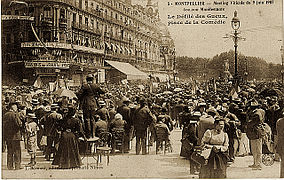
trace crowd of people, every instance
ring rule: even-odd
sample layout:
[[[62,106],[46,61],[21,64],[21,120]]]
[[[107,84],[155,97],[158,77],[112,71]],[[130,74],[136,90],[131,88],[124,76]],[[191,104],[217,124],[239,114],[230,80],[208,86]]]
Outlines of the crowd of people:
[[[100,137],[107,132],[113,134],[117,132],[123,132],[123,140],[122,147],[116,147],[112,142],[108,143],[112,148],[112,153],[116,152],[117,148],[125,153],[130,152],[130,142],[134,137],[136,141],[136,154],[148,154],[147,146],[152,146],[156,141],[156,152],[159,153],[163,148],[163,142],[165,142],[165,150],[172,151],[170,135],[174,129],[182,129],[182,143],[180,155],[190,160],[190,173],[194,174],[198,173],[200,178],[226,178],[226,168],[233,162],[237,156],[246,156],[251,154],[254,160],[253,164],[248,167],[254,170],[261,170],[261,157],[263,153],[273,154],[277,152],[276,160],[280,159],[283,151],[279,142],[283,139],[278,131],[282,131],[283,103],[283,95],[277,88],[277,84],[259,83],[246,83],[235,86],[229,83],[212,81],[203,83],[191,82],[179,82],[171,85],[166,83],[156,87],[146,84],[142,85],[133,84],[99,85],[94,83],[94,79],[91,75],[86,78],[87,83],[77,90],[74,97],[72,93],[60,94],[42,89],[26,86],[21,86],[3,89],[2,99],[3,125],[3,136],[2,151],[7,150],[7,169],[21,169],[21,151],[20,142],[23,138],[27,150],[31,157],[30,166],[34,166],[36,162],[36,152],[38,147],[43,152],[47,161],[52,160],[52,164],[64,169],[69,168],[77,168],[82,165],[80,154],[90,150],[83,145],[91,138]],[[282,171],[280,177],[284,177]]]

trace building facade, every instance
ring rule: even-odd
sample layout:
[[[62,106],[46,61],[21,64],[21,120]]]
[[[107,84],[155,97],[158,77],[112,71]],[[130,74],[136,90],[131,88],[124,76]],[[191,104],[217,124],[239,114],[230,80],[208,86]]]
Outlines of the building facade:
[[[159,18],[158,6],[150,0],[148,0],[146,8],[139,5],[133,5],[130,0],[24,0],[18,1],[2,0],[2,50],[3,82],[32,82],[40,76],[44,84],[55,81],[59,79],[65,79],[72,82],[75,86],[81,84],[85,76],[90,73],[96,74],[100,82],[104,81],[106,72],[110,70],[106,65],[105,61],[112,61],[125,62],[150,75],[168,74],[172,74],[174,67],[174,44],[166,27]]]

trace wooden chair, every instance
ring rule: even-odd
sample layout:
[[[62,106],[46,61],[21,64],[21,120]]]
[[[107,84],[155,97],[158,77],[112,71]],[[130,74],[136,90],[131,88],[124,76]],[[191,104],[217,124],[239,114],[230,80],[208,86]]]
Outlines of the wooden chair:
[[[159,150],[162,149],[164,154],[166,154],[167,147],[168,148],[170,148],[170,152],[172,147],[168,147],[170,142],[169,141],[169,136],[168,134],[163,128],[155,126],[157,127],[155,127],[156,135],[156,154],[158,154]]]
[[[124,152],[124,144],[125,130],[123,129],[118,128],[120,129],[114,129],[112,132],[112,153],[114,154],[116,149],[119,149],[123,154]]]
[[[109,159],[110,153],[112,149],[113,148],[109,147],[112,136],[111,133],[107,132],[102,132],[100,135],[100,141],[99,145],[96,149],[97,157],[97,168],[99,168],[99,163],[102,163],[102,156],[106,156],[107,158],[107,165],[109,165],[109,161],[110,161]]]

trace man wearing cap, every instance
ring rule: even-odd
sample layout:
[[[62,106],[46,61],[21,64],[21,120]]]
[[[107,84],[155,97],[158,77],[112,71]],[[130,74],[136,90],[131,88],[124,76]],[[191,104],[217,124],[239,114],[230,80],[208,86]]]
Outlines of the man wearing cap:
[[[83,115],[85,120],[85,123],[86,137],[89,138],[92,136],[93,132],[92,126],[94,119],[94,117],[98,108],[98,106],[97,99],[100,95],[105,93],[99,86],[93,83],[94,78],[92,75],[88,75],[86,79],[87,83],[82,85],[81,89],[77,95],[78,98],[80,102],[80,109],[84,110],[83,111]]]
[[[8,112],[4,114],[3,121],[3,127],[4,139],[6,140],[7,144],[7,166],[9,170],[13,170],[14,169],[19,170],[21,165],[21,148],[20,144],[21,138],[21,131],[22,123],[18,115],[17,110],[17,104],[15,103],[10,103]]]
[[[133,127],[133,123],[131,117],[131,111],[129,107],[128,108],[130,101],[128,98],[124,97],[122,99],[122,106],[118,107],[117,112],[117,113],[121,114],[123,118],[126,122],[125,131],[125,139],[124,144],[125,150],[123,151],[128,152],[129,150],[129,146],[130,140],[131,134],[130,136],[131,130],[132,125]]]
[[[136,154],[139,155],[142,147],[142,153],[144,156],[147,152],[146,147],[147,129],[154,121],[155,123],[155,118],[150,111],[147,105],[146,99],[143,97],[142,96],[139,100],[139,102],[140,106],[135,110],[134,115],[134,119],[133,124],[134,122],[134,128],[136,132]]]

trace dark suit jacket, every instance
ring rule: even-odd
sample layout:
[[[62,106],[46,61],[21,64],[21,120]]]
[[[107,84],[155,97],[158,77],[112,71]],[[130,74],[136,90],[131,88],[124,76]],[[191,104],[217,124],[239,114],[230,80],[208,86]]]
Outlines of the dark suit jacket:
[[[21,131],[22,123],[17,113],[12,111],[9,111],[5,113],[3,119],[3,126],[4,138],[7,140],[21,140]]]
[[[98,105],[95,98],[99,96],[100,94],[104,94],[105,92],[98,86],[94,84],[84,84],[81,89],[77,95],[77,96],[81,103],[80,104],[84,111],[85,110],[96,110],[98,107]]]
[[[125,105],[120,106],[117,110],[117,113],[120,113],[125,121],[127,122],[126,130],[129,130],[133,124],[131,116],[131,111],[129,107],[124,104]]]

